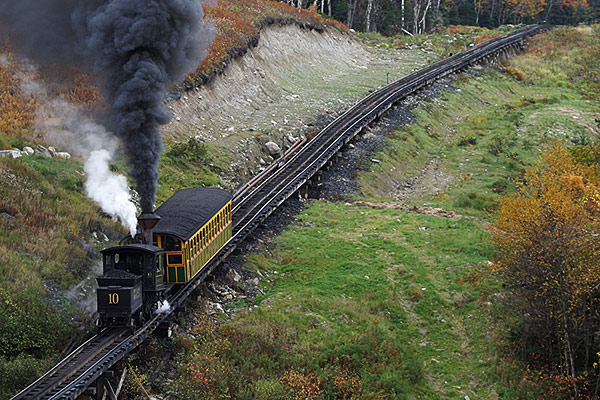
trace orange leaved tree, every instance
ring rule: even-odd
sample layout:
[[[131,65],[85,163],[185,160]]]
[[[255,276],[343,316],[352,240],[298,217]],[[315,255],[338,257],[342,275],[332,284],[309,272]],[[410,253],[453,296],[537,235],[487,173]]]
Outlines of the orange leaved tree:
[[[558,372],[570,382],[564,394],[569,397],[591,398],[598,389],[580,383],[582,374],[588,375],[599,358],[596,354],[600,349],[600,228],[600,178],[596,165],[585,165],[574,160],[568,150],[558,144],[547,150],[538,164],[527,171],[523,182],[515,193],[502,199],[492,231],[492,236],[498,248],[498,261],[496,265],[510,291],[511,309],[520,320],[519,329],[515,331],[515,339],[520,342],[527,355],[536,354],[535,360],[544,359],[543,368]]]

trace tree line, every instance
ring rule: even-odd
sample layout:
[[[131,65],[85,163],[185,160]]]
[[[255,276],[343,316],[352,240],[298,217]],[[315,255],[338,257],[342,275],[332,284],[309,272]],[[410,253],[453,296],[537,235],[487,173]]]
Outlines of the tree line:
[[[464,25],[479,26],[491,28],[506,24],[536,23],[569,24],[587,23],[600,20],[600,0],[280,0],[295,7],[302,8],[312,8],[346,24],[349,28],[366,32],[379,32],[386,35],[393,35],[398,33],[418,34],[434,31],[441,25]]]

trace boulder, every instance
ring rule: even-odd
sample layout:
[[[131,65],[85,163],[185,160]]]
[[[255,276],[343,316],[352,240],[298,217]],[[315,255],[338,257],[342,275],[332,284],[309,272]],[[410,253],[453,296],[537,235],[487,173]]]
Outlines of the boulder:
[[[57,153],[56,149],[52,146],[49,146],[48,149],[47,149],[51,157],[55,157]]]
[[[56,158],[61,158],[67,160],[69,160],[71,157],[70,153],[66,152],[57,152],[55,155]]]
[[[51,157],[50,152],[43,146],[38,144],[35,149],[34,152],[35,154],[39,154],[43,155],[47,157]]]
[[[30,156],[34,154],[34,149],[28,146],[25,146],[22,151],[27,155]]]
[[[3,218],[9,221],[12,221],[16,219],[16,217],[10,214],[3,212],[1,213],[0,214],[0,218]]]
[[[21,157],[21,153],[20,151],[10,150],[0,150],[0,157],[8,157],[17,158]]]
[[[246,280],[246,284],[249,286],[253,286],[257,287],[260,283],[260,282],[259,278],[252,278],[254,279],[250,279]]]
[[[277,155],[281,152],[281,148],[275,143],[271,141],[270,141],[266,143],[265,146],[270,155],[273,156]]]

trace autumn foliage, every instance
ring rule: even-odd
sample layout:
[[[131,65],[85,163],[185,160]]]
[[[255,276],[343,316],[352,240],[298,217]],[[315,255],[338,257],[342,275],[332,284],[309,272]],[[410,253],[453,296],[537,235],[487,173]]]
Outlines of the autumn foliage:
[[[0,112],[0,132],[28,140],[43,140],[41,133],[35,131],[35,123],[40,106],[52,98],[61,98],[79,105],[82,110],[98,112],[103,110],[105,106],[96,81],[90,74],[86,74],[77,66],[63,67],[49,64],[41,66],[35,66],[15,55],[9,40],[5,38],[0,47]]]
[[[288,370],[280,380],[282,384],[286,387],[295,400],[314,400],[319,398],[322,394],[320,378],[311,373],[304,374],[294,370]]]
[[[484,33],[482,33],[476,37],[474,42],[475,44],[479,44],[498,37],[502,35],[498,33],[482,32]]]
[[[529,169],[516,193],[502,198],[492,233],[494,241],[498,248],[498,259],[496,266],[510,290],[511,309],[520,320],[513,337],[522,350],[522,356],[541,370],[539,382],[545,382],[548,389],[555,392],[552,398],[594,398],[592,394],[598,390],[594,368],[600,348],[600,339],[596,334],[600,328],[600,177],[597,165],[580,163],[566,148],[555,144],[546,151],[538,165]]]
[[[353,400],[362,398],[363,382],[359,372],[361,367],[354,365],[350,357],[328,357],[313,359],[313,349],[307,350],[300,343],[296,329],[280,322],[262,320],[258,323],[235,323],[221,324],[207,313],[207,309],[201,308],[195,311],[195,323],[192,336],[178,338],[175,344],[179,354],[177,378],[170,387],[177,399],[198,399],[249,398],[279,400],[305,400],[328,399]]]
[[[544,9],[547,4],[545,0],[505,0],[504,3],[506,6],[508,14],[512,15],[519,20],[521,20],[526,17],[532,18],[540,14]]]
[[[1,47],[0,51],[3,55],[3,62],[0,62],[0,94],[0,132],[13,133],[11,134],[20,135],[32,126],[35,115],[35,111],[37,107],[37,102],[36,98],[25,94],[21,91],[20,82],[22,78],[12,66],[17,62],[14,56],[9,50],[9,45],[6,40]]]

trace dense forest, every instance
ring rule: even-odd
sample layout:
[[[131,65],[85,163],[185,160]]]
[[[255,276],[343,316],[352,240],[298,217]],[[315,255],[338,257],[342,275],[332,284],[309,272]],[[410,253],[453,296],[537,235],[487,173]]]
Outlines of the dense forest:
[[[298,8],[312,8],[347,24],[349,28],[367,32],[373,31],[391,35],[402,32],[408,34],[417,34],[436,30],[437,26],[444,24],[457,25],[469,25],[491,27],[507,24],[531,23],[572,24],[597,20],[600,16],[600,0],[595,0],[281,0]]]

